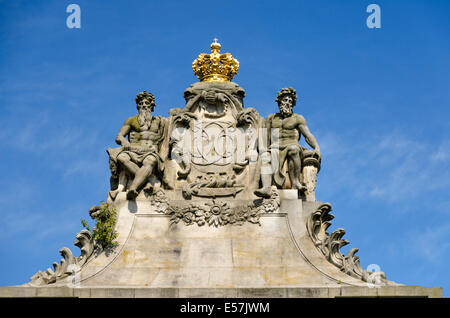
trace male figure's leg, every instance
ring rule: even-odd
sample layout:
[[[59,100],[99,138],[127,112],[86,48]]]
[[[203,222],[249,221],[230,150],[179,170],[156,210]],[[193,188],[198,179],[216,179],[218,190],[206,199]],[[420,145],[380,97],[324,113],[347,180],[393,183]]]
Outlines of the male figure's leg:
[[[139,168],[138,165],[131,161],[131,157],[127,154],[123,152],[118,155],[117,160],[133,175],[135,175]]]
[[[287,151],[288,169],[289,179],[290,177],[291,185],[292,189],[297,189],[303,191],[307,188],[300,183],[301,164],[301,160],[300,158],[301,154],[299,148],[295,146],[289,146],[288,150]]]
[[[135,177],[127,193],[127,199],[133,199],[137,197],[138,193],[138,189],[147,179],[151,174],[157,162],[156,158],[152,156],[147,156],[143,161],[143,165],[136,172]]]

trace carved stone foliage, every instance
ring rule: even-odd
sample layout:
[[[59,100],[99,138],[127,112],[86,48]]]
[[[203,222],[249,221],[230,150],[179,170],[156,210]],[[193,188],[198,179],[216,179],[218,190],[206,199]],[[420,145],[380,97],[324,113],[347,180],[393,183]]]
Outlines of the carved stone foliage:
[[[86,230],[83,230],[76,235],[75,246],[79,247],[81,251],[81,255],[78,257],[74,257],[70,249],[65,247],[60,250],[60,253],[63,258],[59,264],[54,261],[53,266],[54,270],[48,268],[45,272],[39,271],[31,277],[30,284],[35,286],[51,284],[63,281],[65,282],[75,274],[79,272],[82,267],[93,254],[95,245],[90,231]]]
[[[209,201],[202,201],[198,202],[192,201],[187,205],[177,204],[168,200],[163,190],[159,190],[154,196],[152,202],[156,212],[165,214],[171,216],[170,223],[175,224],[181,222],[187,225],[197,224],[199,226],[207,225],[216,227],[223,226],[228,224],[233,225],[241,225],[247,222],[255,224],[260,224],[260,218],[263,213],[272,213],[277,211],[280,205],[280,200],[277,191],[273,187],[270,199],[261,199],[255,200],[250,203],[233,207],[226,201],[218,200],[214,199]]]
[[[319,206],[315,212],[310,216],[307,222],[307,230],[314,244],[318,249],[326,258],[330,262],[337,267],[343,272],[349,275],[367,282],[369,281],[373,281],[375,277],[381,284],[385,284],[386,280],[385,274],[381,272],[372,273],[362,269],[360,262],[359,257],[354,255],[358,252],[357,248],[351,249],[345,256],[340,252],[340,248],[350,243],[346,240],[341,238],[345,235],[345,229],[339,228],[330,234],[329,234],[327,230],[331,224],[331,220],[335,217],[330,213],[332,209],[330,204],[326,203]]]

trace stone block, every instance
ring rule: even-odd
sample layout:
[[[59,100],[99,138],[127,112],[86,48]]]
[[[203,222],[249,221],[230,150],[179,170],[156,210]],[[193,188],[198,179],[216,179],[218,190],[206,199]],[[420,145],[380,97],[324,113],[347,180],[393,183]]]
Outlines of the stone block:
[[[195,240],[186,241],[181,252],[182,259],[181,266],[192,267],[215,267],[232,266],[233,262],[231,240],[227,239],[193,239]]]
[[[328,296],[329,298],[333,298],[340,297],[341,295],[341,287],[329,287],[327,288],[328,292]]]
[[[232,280],[233,286],[247,287],[258,286],[262,286],[266,285],[266,280],[263,273],[261,271],[257,266],[252,267],[233,267]]]
[[[114,288],[104,288],[98,287],[100,288],[91,288],[91,298],[134,298],[135,294],[135,289],[133,288],[120,288],[122,287]]]
[[[180,288],[179,291],[179,297],[182,298],[236,298],[238,295],[238,290],[234,288],[192,288],[186,289],[188,288]]]
[[[377,288],[371,288],[364,286],[350,286],[348,287],[342,287],[341,289],[341,293],[340,297],[378,297]]]
[[[281,200],[298,200],[298,190],[294,189],[285,189],[283,190],[278,190],[278,193]]]
[[[379,297],[392,297],[397,296],[397,286],[383,286],[381,287],[376,289]]]
[[[0,287],[0,298],[19,297],[36,297],[37,293],[37,288],[33,287],[28,287],[14,286],[12,287]]]
[[[134,297],[137,298],[176,298],[180,297],[179,294],[179,289],[177,288],[136,288]]]
[[[185,287],[189,288],[198,287],[209,287],[209,270],[196,267],[191,268],[164,268],[160,269],[156,277],[151,281],[150,287],[159,287],[168,288]]]
[[[287,289],[285,288],[242,288],[238,289],[238,297],[241,298],[285,298],[288,296]]]
[[[74,297],[74,289],[69,287],[37,287],[36,290],[36,297]]]
[[[329,297],[328,288],[306,287],[304,288],[287,288],[287,297],[290,298],[327,298]]]
[[[426,295],[430,298],[442,298],[443,296],[443,288],[439,287],[425,287],[421,288],[423,289]]]
[[[442,288],[429,288],[417,286],[404,286],[398,285],[400,286],[383,286],[378,289],[378,296],[381,297],[423,297],[438,298],[442,297]]]
[[[90,288],[74,288],[73,293],[74,293],[74,297],[81,298],[91,298],[91,292]]]

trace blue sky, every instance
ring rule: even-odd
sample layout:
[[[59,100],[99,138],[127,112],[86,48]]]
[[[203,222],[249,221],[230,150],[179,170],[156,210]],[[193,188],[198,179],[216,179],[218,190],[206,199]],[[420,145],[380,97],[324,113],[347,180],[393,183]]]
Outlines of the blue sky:
[[[317,199],[332,203],[335,217],[330,231],[342,226],[350,243],[343,251],[357,246],[363,268],[373,263],[378,264],[390,280],[405,284],[444,288],[444,295],[450,296],[450,194],[450,29],[448,1],[324,1],[204,1],[11,1],[2,0],[0,4],[0,180],[0,286],[26,283],[35,272],[46,269],[60,259],[59,248],[66,246],[79,253],[73,243],[75,234],[82,228],[80,218],[89,219],[88,209],[106,198],[109,187],[109,169],[105,149],[114,145],[114,139],[123,121],[135,113],[134,96],[145,89],[156,95],[156,113],[167,117],[170,108],[184,107],[183,90],[196,81],[190,63],[202,52],[207,52],[214,36],[220,40],[223,52],[230,52],[240,61],[240,70],[233,80],[246,90],[245,106],[256,108],[264,117],[276,111],[275,96],[279,88],[291,86],[297,89],[299,98],[295,111],[303,115],[321,147],[323,160],[318,180]],[[71,2],[81,6],[81,29],[66,28],[66,8]],[[368,29],[366,8],[371,2],[381,6],[381,29]]]

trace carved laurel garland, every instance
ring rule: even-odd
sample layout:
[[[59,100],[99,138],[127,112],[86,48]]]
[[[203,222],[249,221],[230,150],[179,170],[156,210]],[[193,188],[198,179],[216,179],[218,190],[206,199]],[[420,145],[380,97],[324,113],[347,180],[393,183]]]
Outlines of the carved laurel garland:
[[[163,190],[160,190],[155,193],[152,203],[156,212],[171,215],[170,224],[177,224],[181,221],[186,225],[191,225],[195,223],[199,226],[207,225],[216,227],[223,226],[228,224],[241,225],[247,222],[260,225],[260,218],[263,213],[269,213],[276,212],[280,205],[280,200],[277,191],[273,189],[270,199],[263,199],[256,200],[249,204],[232,207],[225,201],[214,199],[205,203],[191,203],[187,206],[183,206],[171,203],[166,196]]]
[[[372,273],[362,269],[359,257],[354,255],[358,252],[357,248],[351,249],[345,256],[340,252],[340,248],[350,243],[346,240],[341,239],[345,233],[345,229],[339,228],[330,234],[329,234],[327,230],[331,224],[331,220],[335,217],[330,213],[332,209],[330,204],[326,203],[319,206],[315,212],[311,214],[307,222],[307,230],[314,244],[331,263],[339,268],[343,272],[349,275],[367,282],[373,280],[375,273],[380,279],[384,285],[386,277],[383,272]]]
[[[45,272],[39,271],[31,277],[30,282],[31,285],[43,285],[52,284],[63,280],[80,271],[81,267],[83,266],[93,253],[95,246],[91,232],[85,229],[76,235],[76,242],[73,244],[81,249],[81,255],[78,257],[74,257],[70,249],[66,247],[62,248],[59,252],[63,258],[59,264],[54,261],[53,266],[54,270],[48,268]]]

